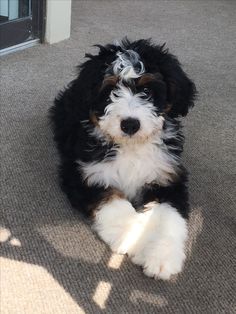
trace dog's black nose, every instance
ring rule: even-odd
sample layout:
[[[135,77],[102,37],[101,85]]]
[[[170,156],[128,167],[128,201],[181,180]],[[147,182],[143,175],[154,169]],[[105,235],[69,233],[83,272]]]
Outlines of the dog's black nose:
[[[128,118],[126,119],[121,121],[121,130],[125,133],[129,135],[132,135],[136,133],[140,128],[140,121],[136,119],[132,118]]]

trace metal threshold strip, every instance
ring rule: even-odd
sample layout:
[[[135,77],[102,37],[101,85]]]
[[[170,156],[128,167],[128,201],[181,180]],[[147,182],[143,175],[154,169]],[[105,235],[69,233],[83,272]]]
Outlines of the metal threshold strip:
[[[32,39],[34,40],[30,40],[26,42],[9,47],[5,48],[1,50],[0,51],[0,56],[1,56],[11,53],[31,47],[36,45],[40,43],[40,39]]]

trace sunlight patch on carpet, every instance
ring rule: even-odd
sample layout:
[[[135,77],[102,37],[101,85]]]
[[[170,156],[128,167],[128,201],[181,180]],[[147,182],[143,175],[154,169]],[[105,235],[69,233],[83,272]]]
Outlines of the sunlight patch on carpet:
[[[64,289],[43,267],[5,258],[0,258],[1,276],[1,314],[15,314],[19,313],[36,314],[40,314],[44,313],[51,314],[60,313],[81,314],[85,314],[84,310],[80,307]]]
[[[126,255],[121,255],[113,253],[110,258],[108,262],[108,267],[114,269],[119,269],[123,260],[125,256]]]
[[[135,303],[139,303],[141,301],[147,303],[151,303],[149,304],[155,305],[159,307],[163,307],[167,305],[168,303],[165,297],[164,297],[160,295],[147,292],[145,292],[137,290],[133,290],[130,296],[130,300]]]
[[[95,292],[93,297],[93,301],[102,309],[105,309],[105,305],[110,293],[111,288],[111,284],[108,282],[101,281],[98,285]]]

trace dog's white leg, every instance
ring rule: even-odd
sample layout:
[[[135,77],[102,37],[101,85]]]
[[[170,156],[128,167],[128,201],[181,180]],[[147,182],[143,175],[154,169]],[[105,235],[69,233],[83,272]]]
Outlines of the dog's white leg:
[[[185,258],[184,248],[187,235],[187,225],[185,219],[179,214],[175,208],[166,203],[160,204],[156,203],[150,210],[142,214],[147,217],[146,219],[145,226],[139,240],[130,252],[132,261],[135,263],[143,266],[145,274],[156,278],[169,279],[172,274],[176,274],[181,271]]]
[[[136,229],[137,227],[135,222],[138,215],[135,210],[132,206],[131,203],[124,199],[120,198],[115,198],[107,203],[102,205],[96,214],[95,219],[94,228],[102,240],[108,244],[114,252],[121,254],[126,254],[133,245],[136,240]]]
[[[102,206],[95,216],[94,228],[102,240],[108,244],[114,252],[121,254],[128,254],[133,262],[143,266],[145,274],[156,278],[169,279],[171,275],[179,273],[182,269],[185,258],[184,248],[187,235],[187,227],[185,219],[179,214],[175,208],[166,203],[160,204],[157,203],[153,204],[151,209],[143,213],[137,213],[130,203],[124,199],[117,198],[110,201]]]

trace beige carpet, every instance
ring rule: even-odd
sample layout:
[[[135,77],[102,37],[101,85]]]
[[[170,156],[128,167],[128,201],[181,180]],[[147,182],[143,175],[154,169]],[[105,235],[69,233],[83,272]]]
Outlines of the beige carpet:
[[[1,61],[1,109],[1,182],[1,229],[0,233],[1,249],[1,309],[1,314],[30,314],[125,313],[228,313],[236,313],[236,278],[235,199],[236,163],[235,140],[236,62],[235,27],[236,1],[123,1],[74,1],[72,13],[72,39],[51,46],[43,45],[2,57]],[[188,247],[188,259],[182,274],[168,282],[156,281],[144,276],[140,268],[134,265],[125,257],[114,255],[92,232],[89,225],[71,208],[58,186],[56,167],[58,160],[47,118],[47,112],[57,92],[75,76],[74,66],[80,62],[87,51],[97,51],[92,45],[119,39],[125,35],[133,39],[152,37],[158,43],[166,42],[172,52],[178,55],[185,69],[196,82],[199,92],[199,99],[195,108],[188,116],[185,123],[186,140],[184,161],[190,172],[190,190],[192,213],[189,226],[191,235]]]

